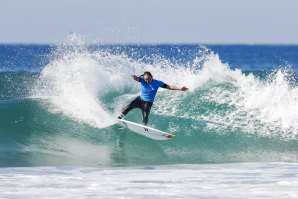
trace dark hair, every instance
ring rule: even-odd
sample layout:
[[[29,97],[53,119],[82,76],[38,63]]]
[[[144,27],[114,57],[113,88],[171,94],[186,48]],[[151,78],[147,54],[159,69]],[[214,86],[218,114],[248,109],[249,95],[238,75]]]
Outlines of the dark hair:
[[[147,75],[151,77],[152,78],[153,78],[152,74],[148,71],[145,71],[143,75]]]

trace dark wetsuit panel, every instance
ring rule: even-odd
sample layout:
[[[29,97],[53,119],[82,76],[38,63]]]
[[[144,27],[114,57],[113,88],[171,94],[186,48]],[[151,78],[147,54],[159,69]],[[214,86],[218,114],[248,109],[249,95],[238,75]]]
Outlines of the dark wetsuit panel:
[[[140,96],[139,96],[131,102],[127,107],[125,107],[122,113],[124,115],[125,115],[130,111],[135,108],[137,108],[141,109],[143,117],[143,124],[147,126],[149,114],[152,106],[153,104],[153,102],[146,102],[142,100]]]

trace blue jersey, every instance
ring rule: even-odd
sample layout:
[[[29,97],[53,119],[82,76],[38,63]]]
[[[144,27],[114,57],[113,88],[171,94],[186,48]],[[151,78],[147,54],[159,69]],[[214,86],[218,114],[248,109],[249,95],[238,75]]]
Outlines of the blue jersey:
[[[158,80],[152,79],[152,82],[150,84],[146,82],[145,81],[142,77],[140,77],[141,83],[141,99],[147,102],[153,102],[156,94],[160,86],[161,87],[165,87],[166,84],[163,82]]]

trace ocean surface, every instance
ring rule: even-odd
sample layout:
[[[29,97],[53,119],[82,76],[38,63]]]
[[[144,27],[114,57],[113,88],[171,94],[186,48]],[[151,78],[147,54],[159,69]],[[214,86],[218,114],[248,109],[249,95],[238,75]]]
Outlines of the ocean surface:
[[[116,197],[129,198],[289,198],[298,198],[298,46],[276,45],[145,45],[87,45],[80,37],[70,36],[57,45],[32,45],[0,44],[0,198],[75,198],[112,198]],[[151,71],[155,79],[163,80],[166,84],[190,87],[188,92],[171,91],[160,88],[150,114],[148,125],[161,130],[175,134],[175,138],[167,141],[156,141],[136,134],[126,129],[120,129],[115,119],[122,108],[140,93],[140,85],[129,76],[133,74],[141,75],[145,71]],[[137,109],[130,112],[125,119],[141,123],[141,112]]]

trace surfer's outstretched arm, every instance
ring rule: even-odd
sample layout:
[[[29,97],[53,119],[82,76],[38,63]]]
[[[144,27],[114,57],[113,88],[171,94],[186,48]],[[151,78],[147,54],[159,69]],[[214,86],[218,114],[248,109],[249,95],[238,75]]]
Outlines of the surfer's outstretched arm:
[[[130,76],[136,81],[140,82],[141,81],[140,77],[139,77],[134,74]]]
[[[167,85],[166,89],[173,90],[187,91],[189,89],[187,87],[183,86],[184,87],[179,87],[175,86]]]

